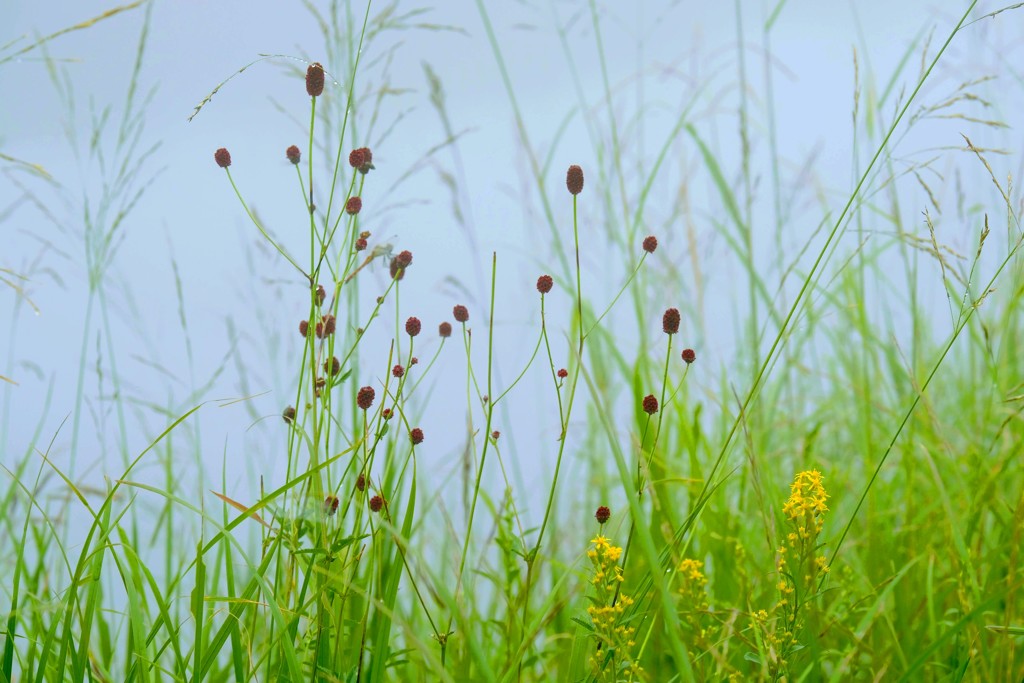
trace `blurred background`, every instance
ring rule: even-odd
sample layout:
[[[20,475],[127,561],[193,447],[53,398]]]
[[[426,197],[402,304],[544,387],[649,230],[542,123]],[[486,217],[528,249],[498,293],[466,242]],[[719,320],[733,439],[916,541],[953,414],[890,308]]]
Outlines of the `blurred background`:
[[[547,220],[571,243],[572,204],[563,187],[565,167],[580,163],[587,175],[579,212],[584,293],[598,311],[615,296],[641,252],[638,239],[626,255],[614,234],[657,234],[661,247],[643,266],[654,274],[639,312],[621,305],[605,322],[622,345],[645,343],[661,354],[660,312],[673,305],[685,311],[678,347],[693,346],[699,358],[687,377],[687,394],[713,421],[732,387],[744,392],[776,329],[765,307],[752,304],[746,273],[752,267],[774,288],[763,294],[784,310],[817,248],[924,67],[966,6],[965,2],[596,3],[597,26],[584,2],[489,2],[486,16],[470,1],[373,3],[344,153],[363,144],[372,148],[376,170],[367,176],[360,218],[372,241],[411,250],[416,258],[402,288],[399,318],[416,314],[426,330],[416,342],[422,360],[437,349],[436,328],[459,302],[470,308],[474,366],[483,369],[492,254],[497,258],[495,329],[496,386],[508,386],[528,360],[540,326],[536,276],[550,271],[559,283],[548,302],[548,325],[568,366],[572,289],[561,275]],[[0,395],[0,453],[7,466],[38,449],[62,467],[69,466],[77,391],[83,396],[72,477],[95,484],[114,476],[180,414],[204,401],[176,446],[182,474],[199,468],[239,500],[257,496],[259,480],[283,476],[281,410],[293,400],[299,322],[309,306],[304,283],[261,239],[213,158],[215,148],[228,147],[240,192],[293,255],[308,251],[304,203],[283,150],[295,143],[308,154],[309,101],[301,79],[308,61],[322,61],[330,76],[323,106],[342,108],[353,46],[328,37],[305,3],[236,1],[213,3],[156,2],[126,9],[0,64],[0,267],[14,287],[0,287]],[[1019,20],[973,22],[955,41],[921,94],[921,107],[957,101],[934,111],[910,110],[921,118],[894,142],[891,161],[866,194],[868,205],[891,177],[899,177],[905,227],[929,240],[924,211],[931,210],[938,241],[972,256],[982,226],[978,202],[996,192],[976,161],[941,155],[970,138],[977,147],[1021,150],[1020,130],[983,122],[1015,122],[1021,108]],[[557,426],[541,357],[500,410],[501,443],[523,492],[550,480]],[[428,376],[420,423],[427,434],[420,468],[441,479],[455,472],[466,443],[465,352],[453,338]],[[0,58],[9,57],[39,39],[119,7],[107,2],[44,3],[9,1],[0,6]],[[731,240],[729,207],[700,147],[715,155],[722,181],[748,198],[739,210],[751,219],[748,262]],[[392,322],[386,316],[367,344],[355,384],[375,384],[386,375]],[[842,236],[831,274],[855,249],[899,239],[889,222],[867,219]],[[928,323],[948,332],[952,320],[938,265],[921,270],[922,297],[936,312]],[[861,302],[895,343],[910,332],[911,320],[890,315],[870,300]],[[366,314],[387,283],[387,269],[376,263],[360,276]],[[359,2],[332,19],[327,5],[311,4],[338,25],[362,24]],[[534,161],[543,166],[551,202],[549,217],[531,172]],[[605,173],[612,149],[622,149],[624,174]],[[641,195],[647,196],[636,226],[623,225]],[[321,128],[319,160],[338,143]],[[997,2],[979,2],[974,19],[1001,8]],[[629,418],[634,397],[625,392],[618,410]],[[930,170],[909,170],[934,157]]]

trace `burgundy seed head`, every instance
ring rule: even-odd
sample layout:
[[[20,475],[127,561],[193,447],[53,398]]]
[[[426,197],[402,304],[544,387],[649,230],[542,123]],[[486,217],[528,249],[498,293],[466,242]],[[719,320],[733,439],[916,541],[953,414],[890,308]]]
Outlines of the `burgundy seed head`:
[[[383,508],[384,502],[383,498],[379,495],[374,495],[369,501],[369,507],[372,512],[377,513]]]
[[[361,198],[358,196],[352,196],[347,200],[346,205],[346,212],[351,215],[359,214],[362,206]]]
[[[220,148],[215,151],[214,157],[218,166],[225,169],[231,165],[231,158],[230,154],[226,148]]]
[[[332,334],[336,331],[336,320],[335,316],[331,314],[328,314],[322,317],[323,323],[323,332],[324,336],[328,336]]]
[[[452,325],[448,322],[442,322],[439,326],[439,335],[443,338],[447,338],[451,336],[452,332]]]
[[[558,378],[564,379],[567,377],[568,373],[566,369],[562,368],[557,371],[557,374]]]
[[[324,326],[322,321],[320,321],[315,324],[315,333],[318,338],[322,338],[324,334]]]
[[[372,405],[375,395],[374,389],[370,386],[365,386],[360,388],[357,394],[357,403],[358,407],[364,410],[368,410]]]
[[[413,356],[410,360],[410,366],[416,365],[419,362],[417,357]]]
[[[695,363],[696,355],[693,349],[688,348],[683,350],[681,356],[683,361],[689,364]]]
[[[359,172],[365,175],[371,170],[375,168],[372,162],[372,153],[369,148],[363,147],[361,151],[363,155],[363,163],[358,168]]]
[[[652,235],[646,237],[643,241],[642,245],[644,250],[649,253],[654,253],[658,246],[658,241],[656,237]]]
[[[413,444],[417,445],[423,442],[424,438],[424,434],[421,428],[417,427],[410,430],[410,439]]]
[[[365,156],[362,148],[358,148],[351,151],[349,155],[349,163],[351,167],[358,169],[365,163]]]
[[[364,491],[366,486],[366,478],[364,473],[360,473],[357,478],[356,484],[356,488],[360,491]]]
[[[389,408],[385,408],[382,412],[382,416],[384,420],[389,420],[392,416],[392,410]]]
[[[668,308],[663,315],[663,329],[665,333],[670,335],[678,333],[680,321],[680,312],[675,308]]]
[[[403,377],[405,373],[405,368],[400,364],[396,364],[392,369],[392,375],[397,378]]]
[[[413,260],[413,256],[410,250],[403,250],[397,255],[396,259],[400,267],[404,268],[408,268],[411,264]]]
[[[537,290],[542,294],[546,294],[550,292],[553,286],[553,280],[551,276],[545,274],[540,276],[537,281],[536,286]]]
[[[332,516],[336,513],[339,506],[339,500],[337,496],[329,495],[325,498],[324,505],[324,511],[327,516]]]
[[[391,260],[389,271],[392,279],[400,281],[404,278],[405,268],[400,265],[397,256]]]
[[[652,415],[658,411],[658,399],[653,395],[648,395],[642,399],[642,407],[645,413]]]
[[[326,297],[326,290],[322,285],[318,285],[316,294],[318,303],[322,305]]]
[[[566,184],[569,192],[574,195],[580,194],[584,185],[584,178],[582,168],[578,165],[571,165],[568,169],[566,179]]]
[[[324,362],[324,368],[325,372],[331,376],[335,376],[340,373],[341,367],[341,363],[336,357],[332,357],[332,358]]]
[[[298,147],[294,145],[287,147],[286,153],[286,157],[292,164],[296,165],[300,163],[301,159],[301,153]]]
[[[595,517],[601,525],[605,524],[609,519],[611,514],[610,509],[606,506],[601,506],[596,509]]]
[[[415,317],[410,317],[406,322],[405,327],[406,331],[409,336],[414,337],[418,335],[421,330],[421,323],[419,319]]]
[[[453,316],[457,322],[464,323],[468,321],[469,317],[469,313],[467,308],[463,305],[456,305],[453,309]]]
[[[299,331],[301,336],[306,337],[308,333],[308,327],[309,329],[308,321],[302,320],[299,325]]]
[[[500,436],[500,431],[496,430],[493,430],[491,434],[492,439],[497,440]]]
[[[322,94],[324,87],[324,71],[322,66],[319,62],[315,62],[307,67],[306,80],[306,89],[308,94],[312,97],[317,97]]]
[[[289,406],[284,409],[282,416],[286,423],[290,424],[294,421],[296,414],[296,410],[293,406]]]
[[[368,244],[367,239],[361,237],[356,240],[355,245],[355,251],[362,251],[366,249]]]

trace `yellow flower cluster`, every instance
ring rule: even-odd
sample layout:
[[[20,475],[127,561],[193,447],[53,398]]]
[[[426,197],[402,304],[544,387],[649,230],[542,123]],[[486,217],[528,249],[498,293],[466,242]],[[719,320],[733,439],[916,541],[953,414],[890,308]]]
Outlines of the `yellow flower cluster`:
[[[627,608],[633,604],[633,598],[621,593],[615,598],[624,577],[622,567],[617,564],[622,555],[622,548],[612,545],[607,538],[600,535],[591,540],[592,548],[586,552],[593,566],[593,574],[591,582],[595,589],[596,594],[587,610],[594,627],[594,634],[600,644],[591,660],[600,681],[614,681],[621,680],[634,681],[643,676],[642,668],[631,657],[631,650],[635,645],[634,636],[636,628],[620,623]]]
[[[689,627],[688,634],[689,645],[695,649],[703,649],[707,647],[708,630],[702,625],[708,606],[707,596],[705,590],[708,580],[703,571],[703,562],[693,559],[687,558],[682,560],[678,568],[680,604],[680,614],[682,622]]]

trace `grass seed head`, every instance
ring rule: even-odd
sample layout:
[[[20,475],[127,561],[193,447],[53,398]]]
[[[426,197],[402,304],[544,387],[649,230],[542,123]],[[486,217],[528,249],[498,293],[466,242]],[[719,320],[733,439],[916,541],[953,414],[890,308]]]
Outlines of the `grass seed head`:
[[[231,158],[230,154],[226,148],[220,148],[215,151],[214,157],[218,166],[225,169],[231,165]]]
[[[306,78],[306,89],[309,96],[313,97],[317,97],[322,94],[324,87],[324,71],[322,65],[318,62],[314,62],[307,67]]]
[[[571,165],[568,169],[566,179],[566,184],[569,192],[574,195],[577,195],[581,193],[584,185],[583,169],[578,165]]]

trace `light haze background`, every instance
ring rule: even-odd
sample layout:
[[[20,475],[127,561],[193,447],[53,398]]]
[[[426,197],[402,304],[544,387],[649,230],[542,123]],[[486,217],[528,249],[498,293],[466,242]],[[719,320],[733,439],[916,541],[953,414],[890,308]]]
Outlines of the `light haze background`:
[[[295,143],[307,154],[308,97],[289,68],[305,69],[302,57],[323,60],[322,35],[301,2],[232,1],[155,3],[140,88],[155,88],[145,114],[144,148],[159,142],[144,171],[156,178],[127,218],[106,290],[128,409],[128,452],[120,453],[106,367],[97,366],[97,318],[87,341],[86,408],[74,477],[92,483],[119,476],[124,456],[134,457],[179,414],[201,401],[209,401],[177,436],[182,479],[200,463],[211,483],[189,477],[183,488],[220,488],[241,501],[257,496],[259,475],[272,487],[284,473],[285,428],[279,412],[294,399],[292,374],[306,298],[302,283],[265,247],[212,158],[216,147],[228,147],[241,192],[302,263],[308,228],[285,147]],[[515,377],[530,353],[539,327],[535,277],[555,269],[511,109],[475,3],[447,0],[410,20],[450,30],[417,28],[381,35],[364,56],[363,88],[386,80],[399,93],[386,99],[369,139],[377,169],[367,177],[362,222],[378,239],[412,251],[416,257],[403,285],[400,318],[417,314],[425,328],[416,345],[422,361],[436,349],[436,327],[458,302],[470,306],[476,369],[483,373],[490,258],[498,253],[497,335],[498,387]],[[762,27],[776,2],[601,2],[599,9],[615,108],[635,160],[658,150],[682,108],[697,99],[690,120],[714,149],[731,182],[739,176],[737,10],[741,11],[750,100],[758,210],[771,211],[764,87],[768,48],[780,153],[790,176],[791,245],[800,246],[823,219],[822,202],[838,212],[853,186],[853,48],[857,49],[862,79],[873,76],[882,89],[912,41],[934,33],[929,59],[965,7],[963,1],[819,2],[792,0],[782,8],[766,46]],[[39,314],[7,288],[0,289],[0,372],[19,385],[1,384],[0,459],[9,467],[34,449],[47,450],[57,466],[69,466],[70,427],[82,341],[86,295],[81,210],[101,186],[95,164],[71,151],[69,130],[86,149],[95,112],[108,105],[119,117],[144,14],[140,9],[54,40],[46,49],[74,83],[75,113],[62,110],[40,51],[0,67],[0,152],[43,165],[65,189],[63,204],[48,184],[6,165],[0,184],[0,265],[30,276],[25,287]],[[555,144],[558,128],[580,102],[556,26],[562,25],[589,105],[601,107],[603,87],[585,2],[489,2],[488,7],[532,140],[544,156],[553,143],[551,182],[561,187],[566,166],[579,162],[588,174],[581,204],[585,290],[593,302],[609,301],[625,276],[604,249],[603,229],[588,225],[599,164],[579,115]],[[717,413],[720,371],[737,354],[747,309],[741,265],[709,223],[721,205],[691,141],[681,135],[649,206],[661,247],[648,265],[677,273],[675,285],[650,300],[650,329],[659,331],[661,310],[686,304],[700,309],[677,343],[697,349],[690,395]],[[980,87],[992,106],[972,113],[1017,125],[1020,107],[1021,16],[1012,13],[976,23],[957,38],[923,95],[933,101],[966,79],[993,74],[999,78]],[[553,465],[557,432],[545,361],[541,357],[498,417],[501,443],[521,492],[545,488]],[[421,404],[426,440],[420,452],[420,471],[441,481],[456,470],[465,444],[465,371],[461,344],[448,344],[429,380],[430,400]],[[4,0],[0,6],[0,43],[50,33],[110,9],[111,2],[35,2]],[[990,131],[958,119],[923,123],[894,153],[920,159],[923,150],[962,146],[961,130],[978,145],[1021,150],[1019,130]],[[438,115],[429,103],[425,63],[443,82],[461,170],[450,147],[425,156],[445,139]],[[364,385],[384,376],[393,322],[386,315],[358,372]],[[970,254],[981,224],[976,216],[940,223],[941,239]],[[260,62],[230,81],[190,123],[192,110],[216,85],[263,53],[295,56]],[[558,335],[568,330],[570,292],[555,289],[549,322]],[[907,222],[927,234],[921,216],[929,201],[920,187],[906,195]],[[992,184],[975,163],[960,181],[973,197],[988,197]],[[688,243],[682,219],[670,210],[685,185],[697,241]],[[363,285],[364,311],[386,285],[386,271],[375,266]],[[556,188],[556,216],[571,241],[571,201]],[[177,266],[194,363],[190,364],[171,262]],[[695,302],[689,265],[695,258],[702,266],[703,292]],[[137,479],[161,480],[156,458],[144,462]],[[61,232],[25,195],[30,191],[70,232]],[[916,48],[901,83],[917,78],[922,51]],[[936,275],[933,300],[940,314],[947,303]],[[453,200],[466,218],[473,238],[452,218]],[[455,200],[440,176],[454,173],[460,189]],[[339,82],[327,90],[344,93],[346,75],[325,64]],[[980,2],[975,17],[1003,7],[999,2]],[[589,112],[606,134],[607,108]],[[862,140],[861,167],[876,146]],[[633,397],[623,396],[622,411],[627,425]],[[750,380],[738,372],[736,385],[744,392]],[[775,239],[768,227],[755,241]],[[811,172],[796,172],[813,156]],[[422,6],[402,1],[403,13]]]

